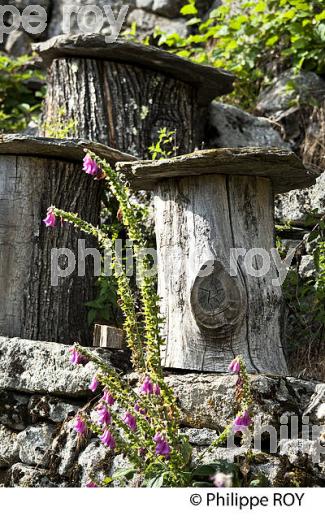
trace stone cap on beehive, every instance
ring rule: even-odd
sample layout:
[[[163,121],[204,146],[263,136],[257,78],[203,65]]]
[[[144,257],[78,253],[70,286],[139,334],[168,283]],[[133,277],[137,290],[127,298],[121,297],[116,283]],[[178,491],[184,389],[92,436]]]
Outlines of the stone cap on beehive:
[[[167,159],[151,161],[146,160],[129,163],[117,163],[117,169],[123,172],[134,189],[141,189],[152,190],[159,181],[169,178],[215,174],[224,175],[235,175],[256,176],[268,178],[272,181],[274,193],[283,193],[295,189],[307,187],[313,184],[318,176],[314,173],[306,170],[300,160],[294,153],[284,149],[276,148],[244,148],[226,148],[198,151],[188,154]]]
[[[92,34],[85,35],[63,35],[52,38],[45,42],[34,44],[33,48],[42,58],[45,64],[49,65],[55,58],[74,57],[98,59],[136,65],[164,73],[179,80],[197,87],[199,104],[206,105],[217,96],[229,93],[233,90],[234,76],[226,71],[211,66],[198,64],[153,46],[145,45],[122,39],[118,39],[112,43],[106,43],[104,35]]]
[[[50,158],[54,158],[58,160],[77,162],[82,161],[85,154],[85,149],[89,149],[113,165],[119,161],[134,161],[137,159],[131,155],[122,152],[99,143],[95,143],[86,139],[81,139],[67,138],[63,139],[39,137],[17,134],[0,134],[0,155],[11,155],[28,156]]]

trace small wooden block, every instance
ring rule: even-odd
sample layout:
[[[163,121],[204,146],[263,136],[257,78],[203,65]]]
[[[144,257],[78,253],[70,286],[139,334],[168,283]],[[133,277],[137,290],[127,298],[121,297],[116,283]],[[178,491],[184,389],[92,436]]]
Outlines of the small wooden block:
[[[123,330],[115,327],[97,324],[95,324],[93,339],[93,346],[96,347],[105,348],[113,350],[120,350],[126,348],[125,341],[125,334]]]

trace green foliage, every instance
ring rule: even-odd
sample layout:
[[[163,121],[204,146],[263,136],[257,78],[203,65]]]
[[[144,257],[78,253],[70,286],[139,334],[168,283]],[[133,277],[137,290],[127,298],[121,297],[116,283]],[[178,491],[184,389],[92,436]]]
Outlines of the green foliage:
[[[29,56],[24,56],[17,58],[11,58],[0,53],[0,132],[15,132],[23,130],[33,118],[37,117],[39,113],[41,105],[41,101],[44,96],[44,90],[34,91],[28,84],[29,80],[43,79],[43,74],[36,70],[31,57]]]
[[[184,38],[177,34],[168,35],[157,29],[154,35],[158,40],[159,45],[167,47],[172,52],[200,63],[205,63],[228,70],[236,75],[235,91],[230,98],[245,108],[249,108],[262,86],[266,85],[272,77],[274,69],[294,67],[298,71],[302,68],[315,71],[319,74],[325,74],[325,19],[324,0],[309,2],[302,0],[245,1],[236,6],[233,0],[224,0],[222,5],[212,11],[207,19],[203,21],[199,18],[195,0],[190,0],[180,11],[183,16],[189,16],[187,23],[192,29],[192,34]]]
[[[54,138],[63,139],[67,137],[75,136],[77,129],[77,121],[71,118],[67,120],[66,117],[66,109],[63,107],[61,107],[56,115],[46,120],[42,125],[42,129],[45,136],[50,138]]]
[[[117,303],[117,286],[113,279],[108,279],[103,273],[97,280],[96,284],[98,288],[98,294],[94,300],[86,303],[86,305],[89,309],[88,316],[88,324],[90,325],[97,321],[108,323],[118,326],[120,325],[120,315]]]
[[[159,129],[157,142],[152,144],[149,148],[149,152],[151,155],[152,160],[161,159],[166,159],[172,155],[176,155],[178,147],[176,145],[176,131],[168,131],[166,127]]]

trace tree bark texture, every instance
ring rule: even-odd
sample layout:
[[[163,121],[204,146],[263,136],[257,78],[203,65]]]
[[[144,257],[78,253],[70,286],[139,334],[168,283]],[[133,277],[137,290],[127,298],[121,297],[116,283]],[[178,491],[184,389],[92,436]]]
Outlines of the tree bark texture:
[[[168,131],[176,131],[177,154],[189,152],[202,145],[204,113],[206,109],[198,106],[196,88],[162,73],[133,65],[93,59],[75,58],[60,58],[53,61],[50,66],[48,78],[48,90],[45,102],[44,115],[44,122],[50,124],[58,118],[60,111],[64,113],[63,120],[76,122],[76,130],[70,135],[90,139],[132,154],[140,158],[149,158],[148,147],[158,140],[159,129],[166,127]]]
[[[163,329],[166,345],[162,352],[163,366],[203,371],[224,372],[235,355],[242,355],[250,372],[286,374],[287,370],[281,343],[279,321],[282,301],[281,288],[272,284],[278,277],[273,260],[267,273],[259,277],[252,276],[242,255],[236,262],[230,260],[233,248],[242,248],[246,251],[256,248],[263,248],[268,254],[273,246],[273,200],[271,180],[252,176],[220,175],[204,175],[162,180],[155,189],[156,228],[158,251],[159,294],[161,298],[161,312],[166,321]],[[262,259],[257,255],[252,258],[252,267],[256,270],[262,268]]]
[[[25,339],[51,341],[70,344],[76,341],[91,345],[91,336],[87,321],[87,309],[84,304],[93,298],[94,273],[92,259],[87,257],[85,263],[85,276],[79,277],[76,268],[69,277],[59,278],[57,286],[53,286],[51,279],[51,252],[53,248],[67,248],[74,254],[78,263],[78,239],[85,239],[85,247],[96,247],[96,241],[68,224],[47,229],[42,222],[49,206],[54,205],[65,210],[78,213],[81,217],[95,225],[99,222],[101,185],[81,172],[81,164],[50,159],[7,155],[0,155],[0,335],[12,337],[17,336]],[[66,268],[67,259],[61,256],[59,263],[62,269]]]

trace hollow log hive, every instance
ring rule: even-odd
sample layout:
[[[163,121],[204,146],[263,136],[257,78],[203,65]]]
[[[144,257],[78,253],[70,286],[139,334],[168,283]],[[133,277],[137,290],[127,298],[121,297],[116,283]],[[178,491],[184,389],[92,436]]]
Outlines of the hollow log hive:
[[[82,159],[85,147],[91,149],[113,164],[118,160],[129,160],[133,158],[102,145],[96,145],[85,140],[66,139],[62,140],[30,137],[18,135],[2,135],[0,141],[0,336],[19,337],[26,339],[52,341],[70,344],[78,340],[88,346],[91,340],[85,303],[93,298],[94,272],[91,256],[85,259],[85,276],[78,276],[77,267],[69,277],[58,279],[58,285],[54,287],[51,281],[51,252],[53,248],[68,248],[74,255],[78,264],[78,239],[85,239],[85,247],[96,247],[96,241],[68,224],[47,230],[42,222],[50,205],[78,214],[84,219],[95,225],[99,223],[102,184],[94,181],[82,171]],[[65,269],[66,265],[61,257],[60,268]]]
[[[316,177],[306,172],[301,162],[293,153],[282,149],[262,149],[240,148],[208,150],[160,161],[140,161],[116,166],[128,177],[134,188],[153,190],[155,203],[155,223],[158,252],[158,276],[162,315],[165,320],[163,333],[166,341],[162,356],[163,366],[184,369],[215,372],[224,371],[235,356],[242,355],[250,372],[286,374],[287,370],[280,335],[280,319],[282,300],[281,286],[277,285],[278,275],[271,253],[274,243],[273,194],[311,185]],[[244,254],[237,258],[235,249]],[[260,257],[265,251],[267,259]]]
[[[122,40],[107,44],[103,35],[89,35],[59,36],[33,46],[43,59],[45,65],[49,67],[48,78],[48,90],[45,102],[44,121],[50,128],[60,113],[64,112],[63,120],[77,124],[71,135],[93,140],[132,154],[140,158],[148,158],[148,147],[158,140],[159,129],[166,127],[168,131],[175,131],[175,142],[178,154],[186,153],[202,147],[204,125],[207,109],[211,100],[232,90],[233,76],[225,71],[208,66],[196,64],[157,48]]]

